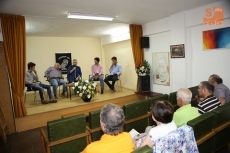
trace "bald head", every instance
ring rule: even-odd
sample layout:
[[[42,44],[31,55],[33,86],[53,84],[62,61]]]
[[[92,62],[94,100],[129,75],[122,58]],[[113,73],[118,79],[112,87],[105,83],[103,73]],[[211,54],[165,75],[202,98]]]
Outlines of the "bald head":
[[[59,63],[55,63],[54,67],[57,69],[61,68],[60,67],[60,64]]]
[[[184,104],[189,104],[191,102],[192,94],[190,90],[186,88],[182,88],[178,90],[177,93],[177,99],[179,99],[179,97]]]

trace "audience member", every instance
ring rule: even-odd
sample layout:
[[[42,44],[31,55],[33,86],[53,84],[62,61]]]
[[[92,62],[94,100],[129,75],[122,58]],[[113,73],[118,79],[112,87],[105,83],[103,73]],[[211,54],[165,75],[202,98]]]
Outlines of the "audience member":
[[[212,85],[207,81],[202,81],[204,82],[201,82],[199,86],[198,91],[200,97],[204,98],[200,103],[199,101],[198,108],[198,112],[201,114],[205,114],[203,113],[209,112],[220,106],[221,104],[217,98],[213,95],[214,90],[214,86]]]
[[[111,59],[112,61],[112,65],[111,65],[109,70],[110,74],[104,79],[104,81],[109,87],[111,91],[111,92],[115,92],[115,90],[114,85],[117,80],[118,80],[118,76],[121,75],[122,71],[121,65],[117,62],[117,58],[116,57],[112,57]],[[112,81],[112,84],[109,83],[109,81]]]
[[[61,64],[57,63],[53,66],[55,67],[50,67],[45,71],[45,75],[47,78],[47,79],[53,87],[53,91],[55,99],[58,99],[57,95],[57,91],[58,85],[63,85],[63,91],[61,95],[65,96],[65,92],[67,91],[66,83],[67,82],[63,80],[64,76],[63,78],[62,74],[60,70],[59,71],[60,65]]]
[[[28,89],[33,89],[31,90],[35,91],[39,90],[39,94],[41,99],[41,103],[44,104],[48,104],[50,102],[50,103],[56,103],[57,101],[52,98],[51,90],[49,85],[41,84],[43,83],[38,82],[39,79],[38,78],[37,71],[35,69],[36,64],[32,62],[30,62],[26,65],[28,66],[28,70],[26,72],[26,85]],[[49,101],[49,102],[47,101],[44,99],[43,90],[46,89],[47,89],[48,95],[50,100]]]
[[[192,107],[190,103],[191,103],[192,94],[190,90],[186,88],[182,88],[177,91],[177,104],[180,108],[175,111],[177,112],[174,112],[173,119],[173,120],[177,126],[178,127],[185,125],[188,121],[193,119],[199,116],[198,109],[194,107]]]
[[[69,83],[77,82],[82,76],[81,68],[78,66],[77,65],[77,61],[75,58],[73,61],[73,65],[71,65],[68,67],[67,74],[67,78]]]
[[[94,57],[94,60],[95,64],[91,66],[93,67],[91,67],[92,73],[92,78],[91,76],[90,81],[94,80],[95,81],[99,80],[100,82],[101,90],[101,94],[103,94],[104,88],[103,74],[101,73],[103,73],[103,69],[101,65],[99,64],[100,60],[97,56],[95,59]]]
[[[223,82],[222,78],[221,78],[217,75],[214,74],[210,76],[208,82],[209,80],[209,83],[213,85],[215,88],[214,92],[214,96],[218,98],[222,105],[224,105],[226,103],[230,102],[230,92],[229,88],[225,85],[224,86]]]
[[[151,111],[152,115],[152,119],[156,122],[157,126],[153,127],[146,136],[145,138],[139,147],[141,147],[145,145],[147,145],[152,148],[154,146],[154,142],[158,139],[166,135],[172,131],[176,129],[177,129],[176,125],[172,119],[173,119],[174,109],[171,103],[165,100],[161,100],[163,101],[157,101],[152,104]]]
[[[95,141],[90,144],[84,149],[82,153],[130,153],[134,150],[134,146],[132,142],[132,138],[130,134],[125,132],[123,132],[123,128],[125,116],[124,115],[123,109],[116,105],[112,104],[106,104],[102,109],[100,115],[100,120],[101,128],[104,133],[99,141]]]

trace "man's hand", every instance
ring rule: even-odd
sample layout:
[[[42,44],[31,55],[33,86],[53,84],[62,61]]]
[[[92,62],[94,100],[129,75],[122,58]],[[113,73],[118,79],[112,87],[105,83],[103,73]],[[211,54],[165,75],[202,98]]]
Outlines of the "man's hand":
[[[98,76],[96,74],[94,77],[94,80],[97,80],[98,78]]]
[[[36,74],[37,74],[37,72],[34,68],[33,72]]]

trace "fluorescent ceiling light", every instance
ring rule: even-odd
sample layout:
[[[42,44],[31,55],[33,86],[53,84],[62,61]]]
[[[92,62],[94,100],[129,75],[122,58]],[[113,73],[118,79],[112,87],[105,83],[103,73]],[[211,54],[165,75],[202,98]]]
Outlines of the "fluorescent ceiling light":
[[[68,18],[83,19],[96,20],[100,20],[111,21],[115,18],[114,17],[101,15],[88,14],[85,14],[79,13],[69,12],[67,16]]]

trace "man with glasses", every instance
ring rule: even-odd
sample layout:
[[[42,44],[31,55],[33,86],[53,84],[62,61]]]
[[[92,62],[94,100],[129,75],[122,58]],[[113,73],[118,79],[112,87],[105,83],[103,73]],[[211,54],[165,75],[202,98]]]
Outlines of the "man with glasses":
[[[70,83],[77,82],[82,76],[81,68],[78,66],[77,65],[77,61],[75,58],[73,61],[73,65],[71,65],[68,67],[67,74],[68,83]]]

